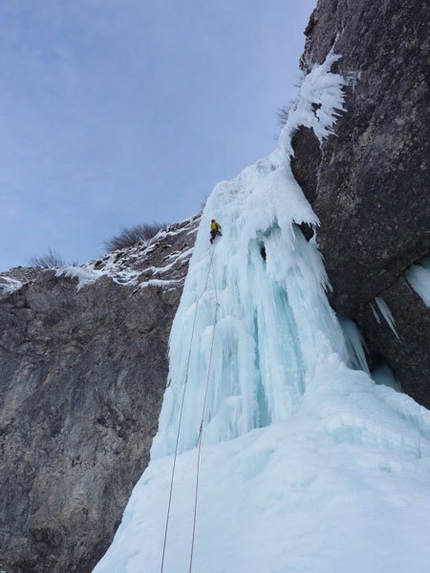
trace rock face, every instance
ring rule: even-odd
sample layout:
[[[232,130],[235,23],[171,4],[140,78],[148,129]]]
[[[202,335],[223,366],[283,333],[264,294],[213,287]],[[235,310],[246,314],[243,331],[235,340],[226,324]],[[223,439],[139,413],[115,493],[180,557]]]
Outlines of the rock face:
[[[293,171],[321,222],[317,236],[333,291],[330,296],[333,308],[357,321],[367,343],[371,360],[382,358],[391,366],[406,392],[426,407],[430,408],[430,311],[405,280],[405,270],[430,253],[430,217],[429,168],[430,146],[429,128],[430,112],[430,47],[428,6],[418,0],[395,0],[376,2],[369,0],[320,0],[306,29],[307,41],[301,64],[307,73],[315,63],[322,64],[331,50],[341,56],[332,71],[340,73],[348,80],[345,104],[347,109],[336,125],[336,137],[330,137],[320,146],[310,129],[300,128],[294,138]],[[379,296],[388,306],[394,318],[397,337],[380,314],[374,300]]]
[[[110,544],[134,485],[147,464],[150,445],[156,430],[168,370],[167,345],[171,324],[178,304],[198,221],[194,219],[178,224],[149,243],[138,245],[58,276],[54,271],[18,269],[0,276],[0,380],[0,568],[8,573],[89,573]],[[335,68],[347,78],[345,112],[336,125],[337,137],[329,137],[321,146],[309,128],[299,128],[294,138],[293,170],[321,222],[317,236],[332,287],[331,302],[337,311],[354,319],[364,335],[372,362],[382,357],[393,369],[405,390],[419,402],[430,408],[430,310],[406,282],[405,269],[430,253],[429,134],[429,104],[430,50],[428,6],[421,0],[321,0],[310,19],[302,65],[306,72],[316,63],[322,63],[331,50],[342,56]],[[385,307],[391,310],[395,323],[393,331],[380,309]]]
[[[5,293],[0,298],[0,444],[2,463],[0,477],[0,568],[8,573],[89,573],[109,546],[133,487],[148,462],[150,445],[155,434],[168,370],[167,345],[171,325],[181,294],[198,218],[177,225],[145,244],[114,253],[82,268],[69,271],[75,278],[49,270],[17,269],[0,277]]]

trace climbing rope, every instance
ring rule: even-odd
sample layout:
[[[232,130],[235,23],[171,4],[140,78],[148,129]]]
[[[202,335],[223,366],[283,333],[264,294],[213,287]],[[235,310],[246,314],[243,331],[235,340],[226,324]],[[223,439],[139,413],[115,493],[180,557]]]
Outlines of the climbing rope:
[[[215,301],[216,302],[212,333],[210,352],[207,373],[204,398],[201,421],[199,430],[197,463],[194,508],[191,549],[190,552],[189,573],[192,573],[192,568],[194,551],[196,524],[198,500],[200,467],[201,463],[201,450],[203,434],[204,421],[206,410],[208,392],[211,368],[215,335],[215,329],[217,321],[218,308],[219,308],[215,278],[214,270],[212,265],[213,277],[214,281]]]
[[[211,268],[213,270],[213,262],[214,248],[212,248],[208,271],[204,287],[196,302],[191,336],[186,368],[186,372],[182,394],[181,403],[175,447],[171,477],[165,527],[164,533],[161,566],[160,572],[164,573],[164,567],[171,507],[173,488],[179,445],[180,434],[184,407],[190,362],[196,322],[198,307],[200,301],[207,289]],[[190,573],[192,569],[192,558],[194,547],[194,543],[196,516],[196,508],[198,487],[196,487],[196,496],[194,514],[193,529],[192,546],[190,560]],[[215,286],[216,310],[215,315],[208,371],[209,373],[212,357],[213,344],[218,304],[217,299],[216,284]],[[203,424],[204,414],[206,407],[207,393],[209,374],[208,375],[206,385],[206,389],[204,401],[203,414],[199,434],[199,439],[200,445]],[[200,448],[199,446],[197,481],[198,477],[200,461]],[[215,283],[215,277],[213,272],[214,285]]]

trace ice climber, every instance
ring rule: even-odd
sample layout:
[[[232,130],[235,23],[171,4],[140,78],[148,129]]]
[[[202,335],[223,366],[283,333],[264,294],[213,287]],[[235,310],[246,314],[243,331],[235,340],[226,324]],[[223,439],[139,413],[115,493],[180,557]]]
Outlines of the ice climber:
[[[210,233],[211,236],[210,241],[213,245],[214,240],[218,235],[222,237],[221,229],[221,225],[214,219],[211,220]]]

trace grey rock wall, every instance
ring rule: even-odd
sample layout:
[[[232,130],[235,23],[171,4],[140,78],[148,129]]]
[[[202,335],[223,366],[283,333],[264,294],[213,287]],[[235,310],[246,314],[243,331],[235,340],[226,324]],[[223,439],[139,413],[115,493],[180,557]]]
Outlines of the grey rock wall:
[[[346,111],[336,125],[336,137],[330,137],[320,146],[310,130],[302,128],[295,134],[293,170],[321,222],[317,236],[333,291],[330,296],[334,308],[357,322],[367,342],[370,360],[384,359],[392,368],[405,390],[422,404],[430,408],[430,310],[409,286],[405,278],[405,270],[430,253],[430,191],[429,186],[430,126],[430,46],[428,5],[418,0],[385,0],[377,3],[372,0],[320,0],[306,30],[307,40],[301,63],[304,70],[309,71],[315,63],[321,64],[331,50],[342,56],[331,70],[343,74],[350,82],[346,89]],[[392,311],[398,338],[383,319],[379,324],[370,308],[376,297],[382,297]]]
[[[167,345],[171,325],[180,297],[197,226],[197,218],[177,225],[152,243],[117,252],[89,266],[85,272],[99,279],[77,290],[78,280],[49,270],[18,269],[0,277],[4,282],[21,281],[22,287],[0,298],[0,568],[9,573],[89,573],[110,544],[133,487],[148,463],[150,446],[155,433],[168,371]]]
[[[0,568],[9,573],[90,573],[111,542],[132,489],[147,464],[152,438],[155,433],[168,370],[167,345],[171,324],[178,305],[198,219],[180,223],[150,243],[115,253],[85,267],[82,271],[88,283],[78,290],[78,279],[34,269],[16,269],[0,277],[0,361]],[[429,156],[429,62],[428,7],[418,0],[321,0],[309,23],[302,65],[308,72],[314,63],[322,63],[331,49],[342,55],[335,68],[352,81],[346,89],[346,111],[337,124],[337,137],[329,137],[321,146],[309,130],[302,128],[295,134],[293,169],[321,222],[317,235],[333,290],[329,297],[335,309],[356,320],[367,342],[370,360],[386,359],[410,396],[430,408],[430,311],[407,283],[404,270],[430,253]],[[393,313],[397,337],[382,316],[375,318],[375,297],[382,298]]]

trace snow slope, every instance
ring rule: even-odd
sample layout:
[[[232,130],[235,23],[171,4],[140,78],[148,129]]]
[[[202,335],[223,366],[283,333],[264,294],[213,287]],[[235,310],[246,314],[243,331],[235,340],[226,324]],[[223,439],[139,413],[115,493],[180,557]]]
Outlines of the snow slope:
[[[236,179],[218,185],[206,203],[180,305],[171,332],[169,378],[150,464],[134,490],[113,544],[93,572],[98,573],[143,573],[193,571],[201,573],[392,573],[427,573],[430,562],[430,412],[391,387],[375,383],[366,372],[355,369],[360,365],[359,339],[350,324],[341,326],[326,299],[327,281],[315,239],[307,243],[297,225],[304,221],[316,227],[318,222],[292,175],[289,164],[289,139],[300,122],[321,129],[322,123],[315,124],[312,100],[319,94],[319,114],[328,131],[319,133],[325,138],[333,129],[336,110],[342,110],[342,78],[330,72],[330,60],[309,75],[280,140],[280,146],[271,156],[244,170]],[[223,236],[212,247],[208,240],[209,221],[214,216],[222,225]]]

